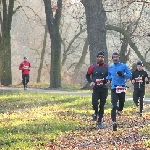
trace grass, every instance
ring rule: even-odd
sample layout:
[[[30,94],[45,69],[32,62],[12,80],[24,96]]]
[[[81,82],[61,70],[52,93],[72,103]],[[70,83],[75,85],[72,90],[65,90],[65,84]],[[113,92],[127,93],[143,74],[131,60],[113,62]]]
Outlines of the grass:
[[[38,93],[12,92],[3,93],[1,93],[0,100],[1,107],[0,114],[0,122],[1,120],[0,129],[0,149],[15,149],[19,148],[24,149],[30,149],[34,147],[34,146],[40,148],[46,143],[47,143],[51,140],[55,140],[56,136],[62,132],[68,131],[70,130],[74,130],[76,126],[80,124],[80,119],[76,116],[80,115],[90,115],[90,98],[77,96],[62,95]],[[80,110],[83,109],[83,111]]]
[[[44,149],[45,144],[56,140],[57,136],[63,134],[64,132],[77,130],[77,128],[85,125],[83,120],[89,117],[90,119],[93,112],[91,105],[91,96],[85,97],[61,94],[37,93],[20,91],[22,92],[4,92],[6,91],[0,93],[0,103],[1,107],[0,112],[0,149],[5,150],[9,149],[10,150],[14,150],[19,149],[23,150],[40,149]],[[125,112],[131,113],[135,110],[132,101],[126,101],[125,106]],[[105,106],[105,114],[110,113],[111,108],[111,104],[109,99],[108,99]],[[143,134],[147,131],[147,127],[141,131]]]

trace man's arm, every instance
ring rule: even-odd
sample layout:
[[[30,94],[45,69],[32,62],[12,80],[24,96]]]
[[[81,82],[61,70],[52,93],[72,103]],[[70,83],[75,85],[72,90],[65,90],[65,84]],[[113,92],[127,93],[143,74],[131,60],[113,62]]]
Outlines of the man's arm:
[[[145,80],[146,84],[149,84],[149,79],[148,74],[145,70],[146,75],[145,76]]]
[[[112,80],[111,77],[110,68],[108,66],[108,75],[106,76],[106,80],[112,81],[110,80]]]
[[[94,87],[95,85],[95,84],[91,78],[91,76],[93,72],[94,65],[93,65],[89,67],[88,70],[87,75],[86,73],[86,78],[88,82],[89,82],[91,87]]]
[[[131,83],[134,84],[135,82],[135,77],[134,76],[135,72],[134,71],[132,72]]]
[[[109,85],[110,84],[112,80],[111,75],[110,68],[108,66],[108,75],[106,77],[106,84],[104,85]]]
[[[125,72],[124,77],[127,79],[132,79],[132,74],[128,66],[126,64],[125,66]]]
[[[88,73],[87,71],[86,78],[89,83],[93,82],[92,81],[90,77],[92,75],[88,74]]]
[[[94,65],[91,65],[88,69],[86,76],[87,81],[90,83],[92,82],[91,76],[93,72]]]
[[[23,69],[23,65],[22,62],[19,66],[19,70],[22,70]]]
[[[30,68],[31,66],[29,62],[29,69],[28,69],[30,72]]]

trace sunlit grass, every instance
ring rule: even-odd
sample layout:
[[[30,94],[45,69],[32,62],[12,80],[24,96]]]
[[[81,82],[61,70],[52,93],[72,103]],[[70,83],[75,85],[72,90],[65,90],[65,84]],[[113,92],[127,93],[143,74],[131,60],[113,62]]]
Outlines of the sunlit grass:
[[[68,95],[36,93],[18,92],[9,92],[5,93],[1,93],[0,100],[1,108],[0,113],[0,149],[8,149],[10,146],[12,150],[18,148],[25,149],[32,148],[35,146],[41,148],[43,144],[47,143],[52,140],[55,140],[56,136],[62,132],[66,131],[73,130],[80,124],[79,115],[90,114],[91,108],[91,102],[90,97],[71,96]]]
[[[45,144],[55,140],[57,136],[64,132],[69,131],[75,130],[79,126],[83,125],[83,119],[87,118],[91,118],[91,115],[93,112],[91,105],[91,96],[87,97],[77,96],[61,94],[37,93],[23,92],[5,92],[1,93],[0,98],[0,103],[1,107],[0,112],[0,149],[6,150],[7,149],[13,150],[18,149],[24,150],[37,148],[42,149]],[[129,111],[131,114],[134,110],[133,103],[130,101],[126,101],[125,106],[125,111]],[[105,106],[105,113],[110,113],[111,107],[110,99],[108,99]]]

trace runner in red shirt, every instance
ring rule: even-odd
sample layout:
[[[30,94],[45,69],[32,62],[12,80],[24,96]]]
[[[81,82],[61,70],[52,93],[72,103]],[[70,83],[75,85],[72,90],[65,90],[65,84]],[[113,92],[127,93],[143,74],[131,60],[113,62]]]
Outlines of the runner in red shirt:
[[[102,122],[104,114],[104,105],[105,105],[108,94],[108,86],[106,85],[107,81],[106,82],[106,77],[108,74],[108,65],[104,63],[104,53],[103,51],[99,51],[97,55],[97,61],[96,63],[91,65],[88,69],[86,76],[87,81],[89,82],[91,87],[93,88],[92,99],[92,104],[94,112],[93,117],[93,121],[97,121],[98,122],[97,127],[101,129],[105,127],[103,126]]]
[[[29,77],[30,69],[31,65],[30,67],[30,62],[27,61],[28,58],[26,57],[24,57],[24,61],[19,65],[19,70],[22,70],[22,82],[24,86],[24,90],[27,90],[27,85],[29,81]]]

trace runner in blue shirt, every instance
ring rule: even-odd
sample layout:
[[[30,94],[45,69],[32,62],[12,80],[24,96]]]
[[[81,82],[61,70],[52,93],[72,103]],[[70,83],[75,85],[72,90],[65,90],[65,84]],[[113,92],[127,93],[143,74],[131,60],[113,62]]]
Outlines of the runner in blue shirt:
[[[119,62],[119,53],[115,52],[114,52],[112,56],[113,62],[114,62],[110,67],[109,65],[108,72],[108,76],[105,78],[108,80],[107,84],[111,83],[111,99],[112,107],[111,114],[111,118],[113,122],[113,131],[117,131],[116,114],[116,110],[118,115],[121,115],[124,105],[125,99],[126,83],[126,79],[131,79],[132,75],[130,71],[130,70],[126,64]],[[119,99],[119,106],[117,106],[118,101]]]

